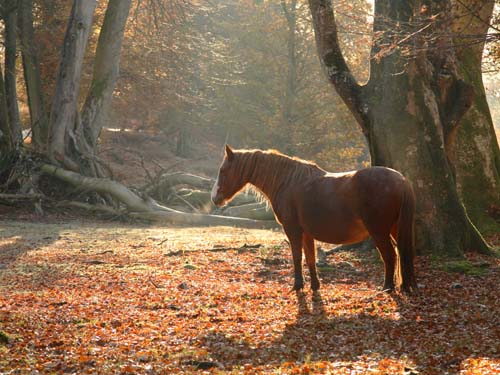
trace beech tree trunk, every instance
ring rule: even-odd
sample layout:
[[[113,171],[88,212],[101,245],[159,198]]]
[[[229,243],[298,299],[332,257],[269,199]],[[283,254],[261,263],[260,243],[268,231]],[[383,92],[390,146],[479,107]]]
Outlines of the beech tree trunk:
[[[93,15],[96,5],[96,0],[74,0],[63,44],[61,61],[51,110],[49,126],[49,134],[48,155],[52,162],[60,164],[71,170],[80,170],[78,162],[72,159],[73,153],[70,147],[77,147],[77,136],[75,131],[78,127],[76,123],[79,118],[77,105],[82,67],[88,39],[91,29]]]
[[[10,152],[14,147],[14,144],[8,116],[8,111],[6,97],[5,85],[2,73],[0,73],[0,152],[0,167],[3,166],[3,161]],[[2,71],[1,66],[0,67],[0,72]]]
[[[24,77],[28,100],[28,104],[30,115],[30,121],[32,133],[32,142],[37,150],[41,152],[45,151],[47,147],[49,121],[44,102],[42,86],[41,82],[37,48],[34,44],[33,15],[32,17],[33,7],[32,0],[18,0],[18,18],[20,34],[20,45],[22,57]]]
[[[287,76],[282,108],[282,120],[288,130],[293,131],[291,127],[293,123],[292,112],[294,105],[294,100],[296,95],[297,75],[296,37],[297,15],[297,0],[290,0],[289,4],[285,0],[281,0],[281,4],[287,23],[288,28],[287,33]]]
[[[97,46],[94,65],[93,79],[82,111],[81,124],[86,140],[95,149],[99,135],[106,120],[119,71],[119,64],[124,31],[131,4],[131,0],[110,0],[107,7]]]
[[[488,215],[488,210],[492,204],[500,204],[500,152],[483,82],[481,66],[484,46],[484,39],[473,39],[478,35],[486,35],[494,10],[495,0],[461,0],[455,2],[453,30],[456,36],[458,67],[460,74],[474,87],[475,99],[470,110],[466,113],[457,129],[455,148],[450,156],[456,169],[457,188],[469,215],[474,224],[484,233],[498,233],[499,227],[492,217]]]
[[[5,54],[5,86],[7,107],[10,126],[12,133],[13,141],[15,145],[19,145],[22,141],[22,136],[21,127],[18,104],[16,82],[16,55],[17,22],[17,0],[5,0],[5,6],[7,14],[4,14],[4,21],[5,27],[4,32]]]
[[[469,249],[488,252],[488,248],[481,236],[470,221],[458,195],[454,174],[448,152],[454,148],[454,132],[459,122],[471,105],[473,98],[471,86],[463,80],[460,75],[450,32],[451,12],[449,1],[426,1],[426,8],[422,8],[420,2],[379,0],[375,2],[374,45],[372,51],[370,81],[362,87],[352,75],[339,46],[336,25],[331,0],[309,0],[320,58],[329,79],[360,125],[369,143],[372,160],[372,164],[392,167],[402,172],[412,181],[417,197],[417,241],[416,245],[417,251],[440,255],[459,256]]]

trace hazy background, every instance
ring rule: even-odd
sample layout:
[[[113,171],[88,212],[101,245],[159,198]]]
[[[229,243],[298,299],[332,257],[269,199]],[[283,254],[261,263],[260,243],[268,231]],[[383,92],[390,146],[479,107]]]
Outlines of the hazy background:
[[[121,60],[121,70],[107,127],[101,136],[100,154],[115,169],[117,178],[138,181],[144,177],[145,169],[166,168],[193,170],[209,176],[214,174],[219,162],[223,144],[227,142],[236,147],[275,148],[287,153],[314,160],[328,170],[343,170],[369,165],[369,156],[361,131],[344,105],[322,74],[316,51],[307,2],[297,0],[292,23],[289,15],[295,1],[234,0],[177,2],[141,1],[135,0],[127,25]],[[360,81],[367,80],[371,39],[372,3],[366,0],[335,1],[340,34],[349,65]],[[71,4],[62,0],[40,0],[35,26],[39,49],[43,83],[47,99],[52,97],[63,38]],[[495,44],[489,44],[485,78],[489,101],[498,133],[500,121],[500,95],[495,58],[498,54]],[[88,52],[89,57],[93,55],[105,6],[100,4]],[[82,92],[86,91],[92,72],[92,64],[88,63],[84,72]],[[28,106],[21,106],[23,117],[28,118]],[[26,102],[25,93],[20,88],[21,99]]]

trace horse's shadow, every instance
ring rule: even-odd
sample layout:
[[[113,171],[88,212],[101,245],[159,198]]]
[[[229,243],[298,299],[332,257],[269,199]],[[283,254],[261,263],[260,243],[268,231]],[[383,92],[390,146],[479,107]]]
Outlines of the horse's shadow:
[[[477,322],[471,325],[466,323],[459,327],[436,327],[437,323],[428,318],[422,319],[425,314],[433,314],[425,306],[414,302],[410,303],[405,296],[393,295],[394,301],[400,305],[400,319],[395,319],[368,312],[340,315],[329,317],[320,293],[315,291],[309,303],[307,295],[300,291],[297,295],[297,317],[294,323],[287,325],[281,335],[274,340],[255,347],[228,336],[223,332],[212,333],[203,337],[201,341],[213,360],[223,365],[225,369],[230,369],[250,363],[261,366],[268,365],[279,367],[288,362],[300,364],[317,361],[325,361],[346,366],[357,361],[370,362],[376,369],[382,361],[392,360],[396,363],[403,363],[407,371],[415,370],[427,374],[459,374],[462,362],[470,358],[476,358],[480,352],[482,357],[499,357],[495,349],[485,344],[478,347],[478,339],[471,336],[481,335],[480,330],[485,328],[477,327]],[[226,347],[239,351],[236,356],[227,356]],[[453,351],[446,350],[455,347]],[[475,329],[480,331],[469,332]]]

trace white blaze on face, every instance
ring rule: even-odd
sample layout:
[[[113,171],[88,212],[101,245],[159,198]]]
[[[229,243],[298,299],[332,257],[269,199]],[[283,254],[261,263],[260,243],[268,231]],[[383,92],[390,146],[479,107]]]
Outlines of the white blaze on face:
[[[217,195],[219,188],[219,176],[218,176],[213,186],[211,193],[211,198],[213,202],[214,200]]]

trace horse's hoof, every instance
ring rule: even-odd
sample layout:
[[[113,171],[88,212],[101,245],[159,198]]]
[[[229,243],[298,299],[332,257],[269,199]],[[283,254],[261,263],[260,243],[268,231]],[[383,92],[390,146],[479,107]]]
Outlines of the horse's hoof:
[[[418,294],[418,290],[417,287],[403,286],[402,285],[401,290],[402,292],[407,295]]]
[[[295,283],[292,289],[292,290],[296,291],[300,291],[303,290],[304,286],[304,284],[302,283]]]
[[[311,282],[311,289],[312,291],[316,291],[320,289],[320,285],[319,281],[315,282]]]

